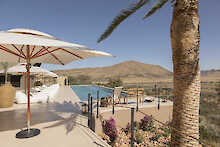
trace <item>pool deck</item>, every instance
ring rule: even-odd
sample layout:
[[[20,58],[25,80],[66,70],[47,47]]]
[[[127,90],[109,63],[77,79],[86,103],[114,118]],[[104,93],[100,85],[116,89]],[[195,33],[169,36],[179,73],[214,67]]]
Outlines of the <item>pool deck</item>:
[[[130,108],[137,108],[137,105],[136,98],[131,98],[133,99],[128,99],[128,104],[115,104],[115,108],[116,112],[118,110],[124,110]],[[139,101],[138,108],[142,109],[147,108],[157,108],[158,106],[158,98],[154,98],[154,101],[150,102],[147,102],[141,103]],[[160,99],[160,104],[159,102],[160,107],[169,106],[173,106],[173,102],[168,100],[166,101],[168,102],[162,102]],[[112,111],[112,105],[111,105],[107,107],[100,107],[100,111],[101,113],[105,112]],[[124,99],[120,100],[123,101],[123,100]],[[93,110],[96,111],[96,109]]]
[[[75,146],[80,147],[94,147],[98,146],[104,147],[109,145],[105,142],[87,127],[87,117],[81,115],[81,108],[79,99],[69,86],[64,87],[60,87],[58,92],[54,99],[53,99],[47,104],[31,104],[31,124],[32,128],[37,128],[41,130],[41,134],[32,138],[26,139],[19,139],[15,138],[16,133],[23,129],[25,129],[26,125],[26,104],[15,104],[12,108],[8,108],[4,109],[0,108],[0,147],[49,147],[71,147]]]

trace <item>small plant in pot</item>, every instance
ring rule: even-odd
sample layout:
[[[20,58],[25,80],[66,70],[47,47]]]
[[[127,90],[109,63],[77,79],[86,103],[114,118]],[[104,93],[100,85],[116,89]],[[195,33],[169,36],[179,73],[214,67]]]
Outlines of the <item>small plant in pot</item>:
[[[7,81],[7,77],[8,63],[6,62],[1,62],[1,64],[4,70],[5,76],[5,84],[0,87],[0,108],[7,108],[13,106],[13,104],[15,96],[16,91],[14,87],[9,83]]]

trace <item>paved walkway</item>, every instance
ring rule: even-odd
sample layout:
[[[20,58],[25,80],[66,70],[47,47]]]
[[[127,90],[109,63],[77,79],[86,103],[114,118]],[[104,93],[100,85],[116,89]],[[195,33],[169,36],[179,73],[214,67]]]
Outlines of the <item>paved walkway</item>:
[[[70,87],[61,87],[55,98],[48,104],[39,104],[31,105],[31,122],[32,128],[38,128],[41,130],[41,134],[32,138],[26,139],[15,139],[15,134],[26,127],[26,107],[17,109],[11,109],[0,111],[0,147],[63,147],[95,147],[99,146],[104,147],[108,145],[103,141],[87,127],[87,119],[85,116],[81,115],[79,101],[78,97],[75,94]]]

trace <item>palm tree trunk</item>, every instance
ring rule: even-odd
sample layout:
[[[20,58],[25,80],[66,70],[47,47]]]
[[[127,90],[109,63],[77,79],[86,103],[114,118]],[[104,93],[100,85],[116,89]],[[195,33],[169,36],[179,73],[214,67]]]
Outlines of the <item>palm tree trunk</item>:
[[[199,31],[200,19],[198,13],[198,0],[176,0],[176,4],[174,5],[173,16],[171,27],[171,39],[173,59],[174,83],[174,96],[173,115],[172,126],[176,129],[172,131],[171,140],[171,146],[174,147],[191,146],[195,147],[199,145],[198,141],[199,137],[199,114],[200,92],[200,70],[199,59],[200,37],[200,29]]]

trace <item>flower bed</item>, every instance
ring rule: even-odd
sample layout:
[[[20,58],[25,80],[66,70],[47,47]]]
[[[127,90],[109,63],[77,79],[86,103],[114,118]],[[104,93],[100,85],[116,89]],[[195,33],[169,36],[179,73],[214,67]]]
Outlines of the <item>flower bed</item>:
[[[134,132],[134,146],[140,147],[153,146],[157,147],[160,146],[169,146],[171,138],[171,130],[169,127],[165,126],[161,126],[153,123],[152,116],[146,116],[139,121],[141,122],[135,122],[134,127],[135,125]],[[105,121],[103,126],[103,130],[104,134],[102,136],[103,140],[104,140],[112,146],[117,147],[126,147],[130,146],[130,142],[131,132],[130,133],[131,128],[129,122],[126,127],[127,128],[118,128],[117,129],[115,120],[111,117],[110,120]],[[169,125],[168,122],[167,125]]]

